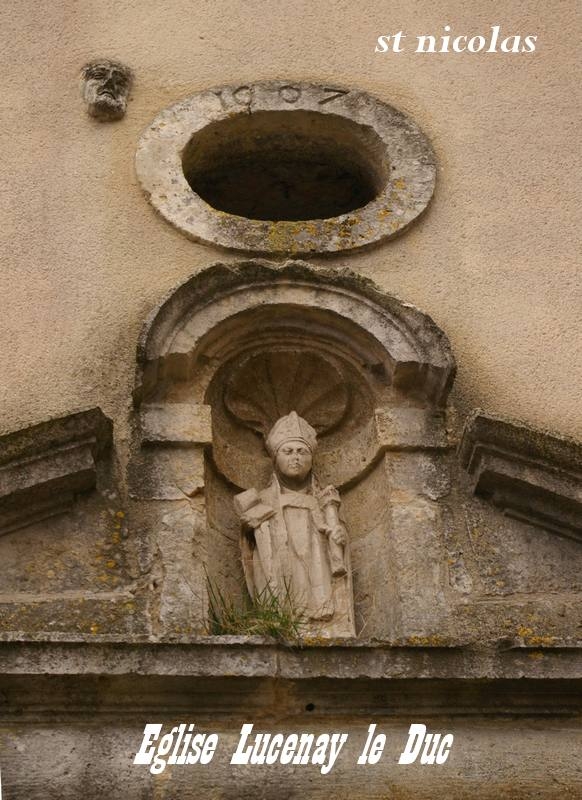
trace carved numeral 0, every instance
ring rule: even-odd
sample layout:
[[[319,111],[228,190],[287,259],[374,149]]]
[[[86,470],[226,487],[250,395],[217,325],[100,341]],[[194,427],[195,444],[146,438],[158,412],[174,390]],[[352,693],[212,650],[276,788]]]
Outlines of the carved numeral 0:
[[[241,105],[250,105],[252,101],[252,87],[245,85],[237,88],[233,93],[233,98],[235,102]]]
[[[279,95],[281,99],[285,102],[290,103],[294,103],[300,98],[301,94],[301,90],[297,87],[290,85],[285,85],[279,89]]]

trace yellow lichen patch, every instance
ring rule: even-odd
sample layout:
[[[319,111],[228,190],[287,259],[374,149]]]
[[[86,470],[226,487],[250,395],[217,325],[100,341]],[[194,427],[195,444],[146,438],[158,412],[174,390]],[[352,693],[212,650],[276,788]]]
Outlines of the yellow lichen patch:
[[[344,239],[352,237],[353,233],[353,227],[359,223],[359,219],[356,217],[349,217],[340,223],[338,230],[338,236]]]
[[[330,643],[330,639],[319,636],[301,636],[300,639],[300,644],[303,646],[318,646],[327,645]]]
[[[116,512],[115,516],[121,519],[123,519],[125,516],[125,512],[121,510],[120,510]]]
[[[533,629],[522,625],[518,627],[517,632],[520,637],[524,638],[533,634]]]
[[[557,640],[555,636],[535,633],[533,628],[521,625],[517,630],[518,635],[524,640],[524,644],[531,647],[538,647],[551,646],[555,644]]]
[[[106,567],[109,569],[113,569],[117,566],[117,562],[113,559],[109,559],[106,563]]]
[[[91,633],[95,634],[99,632],[100,627],[97,623],[93,623],[92,625],[91,623],[90,629]]]
[[[404,640],[404,645],[415,646],[422,646],[431,647],[446,646],[448,643],[445,638],[436,634],[425,637],[417,636],[411,636]]]
[[[556,637],[552,636],[544,635],[535,635],[527,637],[526,642],[529,646],[552,646],[557,641]]]
[[[395,180],[394,179],[393,184],[392,184],[394,188],[398,190],[402,190],[406,188],[406,182],[403,178],[399,178]]]
[[[292,254],[297,253],[300,249],[297,242],[297,237],[304,227],[304,223],[284,222],[274,222],[269,224],[268,235],[269,248],[274,251]]]

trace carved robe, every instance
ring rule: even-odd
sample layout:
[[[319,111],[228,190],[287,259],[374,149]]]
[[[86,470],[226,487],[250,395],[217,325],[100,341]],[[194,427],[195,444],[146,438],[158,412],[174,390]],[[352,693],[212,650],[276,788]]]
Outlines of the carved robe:
[[[303,633],[326,636],[355,636],[353,613],[351,575],[348,546],[344,547],[344,559],[348,564],[343,576],[334,577],[332,573],[329,537],[323,510],[320,503],[321,492],[313,479],[310,488],[302,493],[282,488],[274,475],[270,485],[259,493],[250,490],[252,501],[242,516],[247,526],[241,541],[243,565],[249,593],[253,596],[268,587],[284,599],[288,594],[294,605],[303,611],[309,622]],[[330,486],[326,491],[329,497]]]

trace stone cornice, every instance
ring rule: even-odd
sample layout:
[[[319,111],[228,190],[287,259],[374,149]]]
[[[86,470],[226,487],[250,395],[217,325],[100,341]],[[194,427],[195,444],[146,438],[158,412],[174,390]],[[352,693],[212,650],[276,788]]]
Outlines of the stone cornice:
[[[517,642],[507,642],[497,647],[482,648],[450,645],[411,645],[359,640],[333,640],[323,643],[304,642],[300,645],[283,645],[266,638],[229,636],[184,638],[173,641],[128,641],[122,637],[97,636],[90,641],[69,636],[35,639],[4,635],[0,640],[0,675],[108,676],[119,675],[138,675],[154,677],[275,678],[290,680],[324,679],[410,680],[516,680],[525,678],[535,680],[582,680],[582,642],[576,642],[527,646]]]
[[[99,409],[95,408],[44,422],[0,437],[0,533],[5,533],[66,510],[71,504],[76,494],[94,488],[96,484],[96,463],[111,444],[112,424]]]
[[[502,510],[505,514],[564,536],[582,541],[582,445],[573,440],[530,428],[523,424],[498,418],[476,410],[467,421],[459,449],[461,463],[473,478],[474,492]]]

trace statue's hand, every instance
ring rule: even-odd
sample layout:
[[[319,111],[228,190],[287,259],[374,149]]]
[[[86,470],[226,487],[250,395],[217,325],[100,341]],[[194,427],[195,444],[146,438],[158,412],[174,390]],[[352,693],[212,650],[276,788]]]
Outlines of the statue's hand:
[[[241,522],[247,527],[255,529],[258,528],[261,524],[275,515],[274,509],[261,502],[260,502],[250,508],[244,512],[240,514]]]
[[[347,543],[347,534],[346,530],[344,526],[340,524],[329,528],[329,539],[337,545],[341,546],[345,546]]]
[[[321,506],[323,508],[329,504],[332,503],[339,505],[341,501],[339,494],[335,487],[333,485],[329,485],[321,490],[318,496],[318,499]]]

